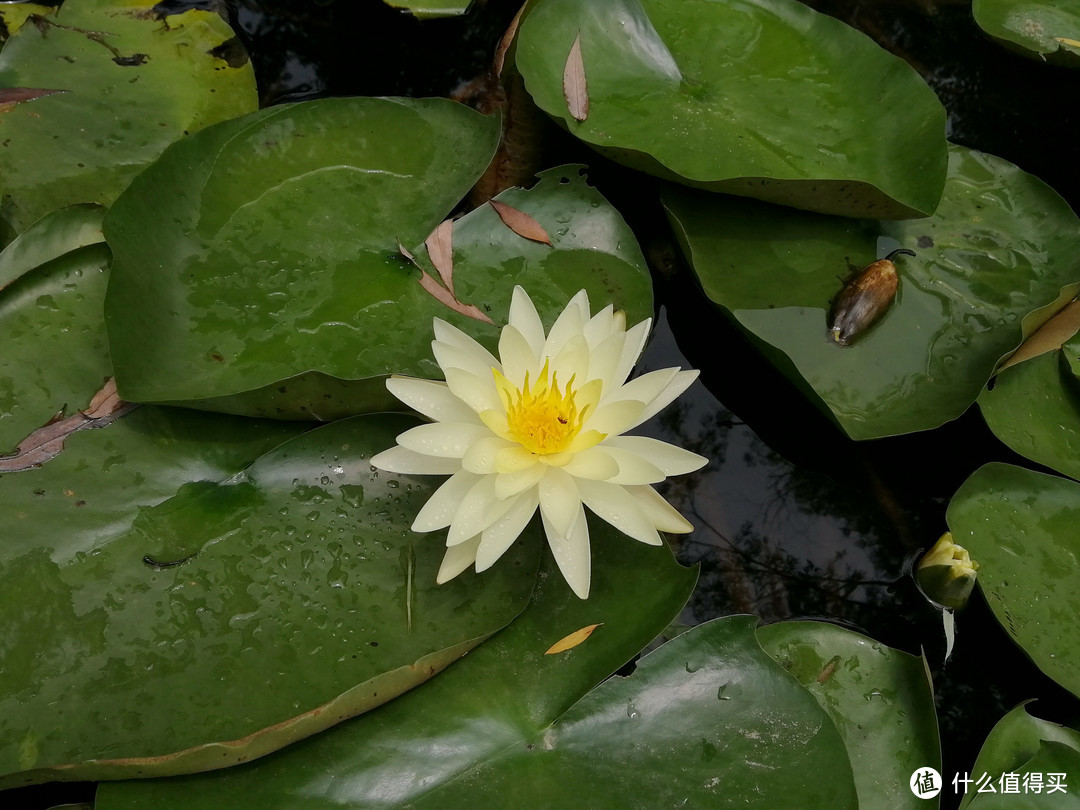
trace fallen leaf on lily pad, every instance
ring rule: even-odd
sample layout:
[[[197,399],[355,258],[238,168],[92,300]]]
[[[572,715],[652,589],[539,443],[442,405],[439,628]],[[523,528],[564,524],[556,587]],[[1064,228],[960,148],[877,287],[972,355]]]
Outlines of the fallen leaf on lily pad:
[[[16,104],[59,93],[67,92],[66,90],[56,89],[49,89],[18,87],[12,88],[4,88],[0,89],[0,112],[13,108]]]
[[[578,121],[583,121],[588,117],[589,107],[589,101],[579,34],[575,39],[568,55],[563,74],[563,89],[569,113]]]
[[[552,244],[546,231],[533,217],[518,209],[496,200],[488,200],[490,204],[498,214],[500,218],[509,228],[522,237],[548,245]]]
[[[579,645],[589,638],[596,629],[603,624],[599,623],[586,626],[564,637],[551,646],[545,653],[545,655],[551,655],[563,652],[573,648]]]
[[[1080,301],[1073,301],[1045,323],[1020,346],[1015,352],[1002,362],[997,370],[997,374],[1012,366],[1047,352],[1058,349],[1080,330]]]
[[[453,296],[454,292],[452,275],[453,269],[453,251],[452,247],[453,221],[449,219],[439,224],[429,236],[425,242],[429,257],[439,274],[445,286]]]

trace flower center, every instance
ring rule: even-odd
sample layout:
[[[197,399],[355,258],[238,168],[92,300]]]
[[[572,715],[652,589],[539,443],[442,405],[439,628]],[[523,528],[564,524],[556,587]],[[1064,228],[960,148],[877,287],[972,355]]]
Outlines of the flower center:
[[[575,402],[574,375],[566,384],[564,390],[560,391],[556,373],[549,374],[548,360],[531,388],[528,373],[520,390],[495,369],[496,385],[505,404],[509,432],[526,450],[541,455],[564,451],[581,430],[588,405],[579,410]]]

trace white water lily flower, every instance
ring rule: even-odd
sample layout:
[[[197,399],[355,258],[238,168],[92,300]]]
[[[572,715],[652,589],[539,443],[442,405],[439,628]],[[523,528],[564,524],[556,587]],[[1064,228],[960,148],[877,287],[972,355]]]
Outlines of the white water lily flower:
[[[591,576],[590,545],[584,506],[631,538],[653,545],[662,544],[658,532],[691,532],[692,526],[650,486],[672,475],[692,472],[707,463],[707,458],[651,438],[621,435],[659,412],[695,380],[699,372],[669,368],[626,380],[643,349],[652,322],[648,320],[626,329],[625,313],[608,306],[592,317],[586,291],[578,292],[546,334],[533,302],[521,287],[514,288],[507,327],[501,331],[497,359],[473,339],[441,319],[434,319],[433,351],[447,382],[392,376],[386,386],[398,399],[433,421],[398,435],[397,446],[374,456],[371,464],[387,471],[410,474],[450,474],[450,478],[430,497],[411,526],[415,532],[431,532],[449,527],[447,551],[436,580],[442,584],[474,564],[478,572],[491,567],[522,532],[538,507],[547,539],[560,570],[575,594],[587,599]]]

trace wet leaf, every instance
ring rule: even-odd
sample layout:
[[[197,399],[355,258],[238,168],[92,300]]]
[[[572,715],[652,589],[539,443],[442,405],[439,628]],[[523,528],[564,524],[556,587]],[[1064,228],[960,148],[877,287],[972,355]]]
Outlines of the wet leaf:
[[[495,323],[474,305],[461,303],[452,292],[439,285],[437,281],[421,269],[420,285],[425,290],[435,299],[451,310],[474,320],[489,324]]]
[[[553,245],[546,230],[531,216],[509,205],[498,200],[488,200],[504,224],[520,236],[542,244]]]
[[[568,111],[573,118],[579,122],[586,120],[589,112],[589,101],[584,63],[581,51],[581,39],[579,34],[574,40],[567,57],[563,73],[563,92]]]
[[[592,634],[602,624],[598,623],[585,626],[580,629],[569,634],[558,641],[546,650],[545,655],[551,655],[567,651],[579,645],[589,638]]]
[[[773,624],[758,629],[757,636],[764,650],[796,678],[829,715],[843,738],[851,762],[860,810],[899,810],[925,807],[925,800],[916,796],[907,788],[913,770],[926,766],[941,768],[936,711],[931,684],[922,659],[884,645],[862,635],[824,622],[799,621]]]
[[[1080,482],[1002,464],[987,464],[972,474],[951,499],[946,519],[956,541],[966,548],[980,564],[978,584],[997,620],[1042,672],[1073,693],[1080,696],[1080,646],[1076,642],[1076,615],[1080,615],[1080,572],[1074,563],[1080,553],[1080,537],[1075,529],[1080,521]]]
[[[1047,741],[1042,743],[1034,756],[1016,771],[1020,786],[1025,783],[1030,773],[1041,786],[1041,792],[1031,797],[1038,800],[1038,807],[1053,810],[1077,810],[1080,806],[1080,798],[1074,788],[1075,780],[1069,777],[1080,771],[1080,753],[1073,746],[1054,741]],[[1017,803],[1015,796],[1002,791],[994,793],[977,793],[969,806],[975,810],[1015,810]],[[1056,789],[1050,789],[1051,780],[1056,778],[1060,786]],[[1030,797],[1027,806],[1033,806]]]
[[[1048,61],[1068,67],[1080,67],[1080,0],[974,0],[972,11],[976,23],[989,35],[999,41],[1011,50],[1040,61]]]
[[[435,19],[458,16],[465,14],[471,4],[472,0],[382,0],[389,6],[406,11],[420,20]]]
[[[103,428],[136,407],[119,399],[113,378],[109,378],[103,388],[95,394],[88,407],[66,418],[62,418],[62,412],[20,442],[13,455],[0,455],[0,473],[22,471],[37,467],[53,458],[63,450],[66,439],[75,432],[86,429]]]
[[[454,222],[454,297],[439,284],[424,241],[486,165],[498,133],[498,122],[445,99],[328,99],[274,108],[206,130],[176,145],[123,195],[106,216],[105,229],[114,257],[105,311],[119,391],[129,401],[177,402],[242,414],[330,419],[358,412],[400,408],[384,387],[387,374],[442,377],[430,350],[432,317],[445,318],[492,349],[498,341],[498,328],[452,310],[469,304],[489,319],[505,319],[514,284],[525,286],[548,321],[583,287],[599,302],[612,302],[640,320],[652,313],[651,282],[634,236],[615,210],[579,176],[578,168],[553,170],[529,191],[507,190],[499,200],[559,229],[550,235],[556,249],[524,239],[504,227],[488,205]],[[402,257],[399,243],[415,255],[415,264]]]
[[[706,293],[763,350],[768,358],[854,439],[869,439],[934,428],[960,415],[976,399],[1000,360],[1073,298],[1080,287],[1080,222],[1065,201],[1044,183],[999,158],[954,146],[951,150],[949,180],[940,206],[933,217],[904,221],[857,220],[819,215],[671,187],[662,196],[682,248]],[[850,347],[838,351],[828,335],[828,309],[839,283],[853,270],[897,248],[908,248],[918,255],[899,262],[899,293],[887,316]],[[700,324],[701,340],[709,340],[708,324]]]
[[[72,206],[55,211],[39,220],[4,248],[0,255],[0,290],[27,272],[71,251],[104,241],[101,225],[105,210],[102,206],[89,204]]]
[[[1045,353],[1006,369],[997,375],[994,386],[980,393],[978,403],[984,419],[995,435],[1017,453],[1073,478],[1080,479],[1080,387],[1059,350]]]
[[[544,0],[531,4],[518,35],[514,59],[536,104],[580,139],[618,162],[680,183],[843,216],[901,218],[929,215],[939,203],[946,174],[945,111],[933,92],[911,67],[845,24],[791,0],[735,0],[689,3],[684,0],[608,0],[602,4],[567,0]],[[587,61],[589,111],[585,121],[583,73],[568,67],[567,55],[578,41]]]
[[[160,19],[150,11],[156,0],[71,0],[47,15],[32,17],[34,24],[21,26],[0,51],[0,86],[62,88],[65,92],[47,96],[3,112],[4,139],[0,154],[0,173],[4,178],[5,203],[0,214],[17,233],[49,211],[74,203],[94,202],[108,205],[143,167],[156,159],[169,143],[202,127],[255,109],[258,101],[250,63],[232,66],[213,54],[216,47],[233,38],[233,32],[217,13],[193,10]]]
[[[454,293],[452,276],[453,270],[453,249],[452,244],[453,220],[446,220],[438,225],[425,241],[429,258],[438,272],[443,284],[453,296]],[[412,258],[411,254],[408,258]]]
[[[987,737],[971,770],[976,775],[989,774],[997,785],[1000,774],[1030,772],[1034,770],[1029,764],[1039,753],[1045,741],[1062,744],[1080,753],[1080,732],[1034,717],[1028,713],[1026,702],[1013,709],[998,721]],[[968,807],[978,794],[971,790],[960,800],[960,809]],[[1043,800],[1042,806],[1051,806]]]

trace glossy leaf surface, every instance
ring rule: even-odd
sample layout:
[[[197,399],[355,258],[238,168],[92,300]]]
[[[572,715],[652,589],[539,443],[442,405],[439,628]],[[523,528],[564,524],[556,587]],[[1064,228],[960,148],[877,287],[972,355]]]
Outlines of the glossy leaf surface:
[[[858,791],[860,810],[894,810],[924,807],[924,800],[909,790],[910,775],[919,767],[940,767],[937,720],[932,691],[923,660],[837,626],[822,622],[783,622],[759,628],[757,635],[764,649],[803,685],[827,712],[844,739]]]
[[[641,649],[678,613],[694,586],[696,573],[677,565],[668,550],[632,542],[601,521],[590,522],[593,559],[592,589],[588,600],[576,599],[546,553],[533,602],[512,624],[436,678],[386,706],[262,760],[223,772],[172,779],[100,785],[97,810],[120,808],[187,808],[195,801],[208,810],[252,803],[265,808],[346,808],[400,806],[477,806],[484,803],[480,793],[449,801],[456,782],[474,783],[473,774],[505,754],[522,755],[535,738],[583,695]],[[559,654],[544,655],[553,643],[586,624],[604,623],[585,643]],[[495,803],[510,802],[510,794]],[[618,710],[625,717],[625,703]]]
[[[792,0],[624,0],[584,4],[571,0],[544,0],[531,8],[519,31],[515,61],[536,104],[565,125],[572,134],[623,163],[683,183],[834,214],[897,218],[931,214],[940,200],[946,170],[945,113],[934,94],[908,65],[848,26]],[[564,70],[575,39],[579,37],[589,102],[588,117],[579,122],[571,113],[564,92]]]
[[[995,616],[1012,638],[1048,677],[1080,696],[1080,648],[1076,643],[1076,616],[1080,614],[1080,574],[1075,563],[1080,553],[1080,483],[995,462],[978,469],[962,486],[951,500],[946,518],[956,542],[969,550],[971,557],[979,563],[978,582]]]
[[[223,807],[254,790],[267,808],[294,806],[301,796],[306,808],[408,806],[414,807],[537,806],[538,797],[544,806],[655,807],[658,796],[673,805],[721,807],[778,807],[794,801],[806,808],[857,807],[851,773],[840,736],[815,700],[762,651],[755,639],[753,617],[724,618],[690,630],[640,661],[633,676],[608,680],[571,707],[575,689],[591,680],[581,677],[586,667],[598,673],[601,648],[582,646],[560,656],[538,659],[555,631],[536,627],[533,610],[443,676],[378,712],[256,766],[218,775],[156,783],[101,786],[98,810],[183,807],[196,794],[207,808]],[[624,636],[630,625],[594,609],[591,617],[607,619],[591,641],[611,650],[601,633]],[[342,738],[335,747],[341,760],[330,759],[332,735]],[[467,688],[484,682],[485,690]]]
[[[958,416],[976,399],[999,359],[1072,297],[1080,277],[1074,258],[1080,250],[1080,223],[1065,201],[1043,183],[999,158],[952,146],[949,179],[941,206],[932,218],[901,221],[857,220],[824,216],[672,188],[665,192],[665,203],[683,248],[707,295],[759,344],[770,360],[813,398],[852,438],[867,439],[933,428]],[[898,256],[899,292],[890,310],[851,346],[841,348],[828,338],[829,308],[850,274],[898,247],[912,249],[917,257]]]
[[[988,34],[1012,49],[1031,58],[1050,61],[1065,66],[1080,67],[1080,0],[978,0],[974,0],[972,10],[976,23]]]
[[[1003,793],[1001,781],[997,786],[998,792],[976,795],[970,806],[976,810],[1007,810],[1018,806],[1044,808],[1052,810],[1077,810],[1080,806],[1080,796],[1074,788],[1075,779],[1070,776],[1080,771],[1080,752],[1073,747],[1059,742],[1049,741],[1042,744],[1036,754],[1015,772],[1020,788],[1018,793],[1022,793],[1023,787],[1028,781],[1028,775],[1034,776],[1042,788],[1037,791],[1032,791],[1020,802],[1021,796]],[[1051,788],[1052,781],[1057,783],[1057,788]]]
[[[522,539],[492,571],[436,587],[434,578],[444,551],[442,541],[410,532],[411,519],[432,491],[434,481],[377,474],[367,460],[416,421],[406,416],[367,416],[335,423],[285,442],[240,473],[219,481],[171,470],[206,467],[190,431],[202,422],[206,445],[229,445],[228,436],[269,435],[259,423],[147,407],[84,439],[79,433],[64,452],[39,470],[0,478],[0,496],[19,518],[0,573],[6,598],[2,712],[11,733],[5,736],[4,769],[30,772],[7,780],[8,785],[44,778],[105,778],[202,770],[244,762],[373,707],[431,676],[521,611],[533,587],[538,546],[535,532]],[[146,463],[165,452],[164,475]]]
[[[1021,704],[1006,714],[994,727],[986,739],[971,770],[977,777],[987,773],[998,782],[1001,774],[1026,772],[1034,769],[1026,767],[1039,754],[1044,742],[1052,742],[1065,745],[1080,753],[1080,732],[1034,717],[1028,713],[1025,704]],[[961,799],[960,807],[965,808],[974,800],[979,798],[977,793],[970,791]],[[1028,793],[1030,800],[1034,800],[1033,794]],[[1039,806],[1057,806],[1052,804],[1042,804]]]
[[[10,228],[18,233],[47,212],[74,203],[111,203],[142,168],[158,157],[167,146],[187,133],[257,108],[255,81],[250,64],[228,25],[216,13],[193,10],[161,19],[153,12],[154,0],[71,0],[50,14],[31,17],[7,42],[0,53],[0,86],[56,89],[65,91],[18,105],[1,113],[4,135],[0,148],[0,168],[4,195],[0,214]]]
[[[104,241],[101,226],[105,208],[92,204],[83,204],[60,209],[44,217],[4,248],[0,255],[0,290],[25,273],[50,261],[74,250]]]
[[[984,418],[995,435],[1016,452],[1037,462],[1074,478],[1080,479],[1080,384],[1069,370],[1061,351],[1051,351],[1009,368],[997,375],[992,389],[986,390],[979,396],[978,403]]]

